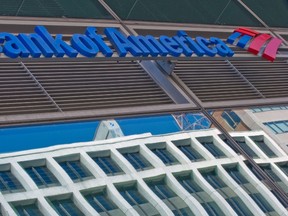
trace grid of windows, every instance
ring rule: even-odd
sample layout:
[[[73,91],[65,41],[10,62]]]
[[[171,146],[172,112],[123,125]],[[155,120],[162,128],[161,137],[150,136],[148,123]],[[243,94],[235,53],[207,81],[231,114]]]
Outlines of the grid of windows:
[[[180,184],[201,204],[208,214],[210,216],[220,216],[224,215],[224,214],[217,204],[215,202],[208,193],[203,190],[194,180],[191,176],[192,175],[182,175],[176,177]]]
[[[12,171],[0,171],[0,188],[1,192],[15,192],[24,190],[23,186],[20,183],[11,172]]]
[[[175,215],[183,216],[186,215],[194,215],[192,212],[183,200],[178,196],[172,190],[165,182],[163,178],[162,180],[158,180],[146,181],[147,184],[150,188],[171,210],[174,214]]]
[[[118,189],[120,193],[127,202],[137,211],[139,215],[144,216],[156,216],[160,215],[159,213],[153,205],[147,201],[147,199],[142,196],[137,189],[135,185],[131,186],[124,186],[118,187]]]
[[[88,177],[90,177],[92,176],[90,172],[80,163],[80,160],[76,161],[67,161],[61,162],[59,163],[62,168],[63,168],[73,181],[80,181],[84,180]]]
[[[60,216],[85,216],[78,208],[73,202],[71,198],[67,199],[55,200],[51,201],[51,203],[53,207]]]
[[[254,215],[252,213],[244,203],[231,188],[226,185],[221,178],[217,175],[216,170],[212,170],[214,171],[204,172],[202,172],[203,177],[204,177],[209,184],[215,189],[216,189],[219,194],[225,199],[236,213],[240,216],[250,216]]]
[[[201,142],[202,145],[216,158],[222,158],[227,156],[212,142]]]
[[[122,170],[110,156],[106,156],[102,157],[94,157],[92,158],[104,172],[108,175],[113,175],[124,174],[123,170]]]
[[[268,202],[246,178],[241,174],[237,168],[238,167],[234,167],[232,168],[226,168],[226,170],[231,177],[241,186],[241,188],[245,190],[245,192],[249,194],[251,198],[252,198],[262,211],[268,215],[276,213],[274,209],[272,207]]]
[[[122,154],[132,165],[136,170],[141,171],[139,170],[144,170],[148,169],[153,168],[153,167],[149,161],[142,155],[138,152],[133,152],[135,153],[124,153]]]
[[[107,216],[105,215],[114,216],[124,216],[124,214],[114,203],[111,199],[109,199],[107,195],[105,190],[103,190],[99,192],[86,195],[85,194],[85,198],[94,209],[102,216]]]
[[[287,110],[288,108],[288,106],[278,106],[276,107],[262,107],[253,109],[251,110],[255,113],[260,112],[270,111],[277,110]]]
[[[177,164],[180,162],[165,148],[154,148],[156,149],[151,149],[151,150],[154,154],[160,158],[165,165],[172,165]]]
[[[38,208],[35,202],[34,204],[24,205],[18,205],[14,207],[16,212],[17,212],[17,215],[22,216],[41,216],[43,215]]]
[[[45,166],[31,166],[33,167],[29,167],[25,168],[25,170],[33,180],[38,187],[47,187],[52,186],[59,185],[59,183],[58,181],[48,168]]]
[[[263,124],[268,127],[270,129],[276,134],[287,133],[288,131],[288,121],[277,121],[273,122],[267,122]]]

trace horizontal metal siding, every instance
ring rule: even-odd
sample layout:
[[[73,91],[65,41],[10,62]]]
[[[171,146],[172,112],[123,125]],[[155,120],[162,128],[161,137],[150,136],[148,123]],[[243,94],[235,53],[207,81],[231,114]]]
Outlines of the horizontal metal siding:
[[[276,61],[272,63],[264,60],[245,61],[237,60],[230,61],[231,62],[245,78],[257,88],[266,98],[279,97],[288,97],[288,66],[287,61],[282,60]]]
[[[0,99],[1,103],[0,110],[0,115],[26,114],[33,113],[49,112],[53,112],[57,111],[56,106],[51,102],[47,96],[32,78],[25,70],[20,63],[0,63]]]
[[[100,109],[116,107],[129,107],[154,105],[173,104],[172,100],[164,93],[141,67],[137,62],[126,61],[88,62],[30,62],[24,63],[27,67],[56,103],[63,111],[70,111],[90,109]]]
[[[258,92],[242,78],[240,74],[230,65],[226,61],[222,60],[200,60],[194,61],[178,61],[175,67],[174,72],[184,83],[202,102],[223,101],[231,100],[252,99],[261,98]]]

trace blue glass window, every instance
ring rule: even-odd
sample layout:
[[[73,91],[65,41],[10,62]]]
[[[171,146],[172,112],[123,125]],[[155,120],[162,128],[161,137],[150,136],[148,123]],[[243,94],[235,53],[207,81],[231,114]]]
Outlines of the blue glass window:
[[[73,202],[71,199],[65,199],[61,200],[55,200],[51,201],[51,203],[53,207],[60,216],[85,216],[77,207]]]
[[[190,145],[186,145],[184,146],[177,146],[179,149],[180,150],[192,161],[197,161],[204,160],[203,156],[199,153],[192,147]]]
[[[215,158],[219,158],[226,157],[226,155],[212,142],[201,142],[201,143]]]
[[[101,215],[104,214],[102,215],[119,216],[124,216],[124,213],[115,205],[113,201],[109,199],[107,195],[105,190],[99,192],[86,195],[85,197],[86,199],[93,208]]]
[[[127,202],[137,211],[139,215],[144,216],[153,216],[160,215],[158,211],[156,210],[154,206],[149,203],[146,198],[141,195],[138,191],[135,185],[131,186],[122,186],[118,188],[118,189],[120,193]]]
[[[11,172],[12,171],[0,171],[0,188],[1,192],[15,192],[24,190],[23,186],[20,183]]]
[[[250,157],[255,158],[259,158],[259,156],[249,147],[245,141],[240,141],[236,140],[236,141],[241,147]]]
[[[59,183],[58,181],[48,168],[45,166],[37,166],[35,167],[29,167],[25,168],[25,170],[33,180],[38,187],[47,187],[52,186],[59,185]]]
[[[41,216],[43,215],[40,211],[36,205],[37,204],[32,204],[28,205],[19,205],[15,206],[15,209],[17,213],[17,215],[22,216]]]
[[[181,198],[174,193],[171,188],[167,185],[163,179],[161,180],[154,180],[147,182],[147,184],[154,193],[168,206],[175,215],[194,215],[190,209]]]
[[[122,170],[110,156],[107,156],[103,157],[94,157],[92,158],[98,165],[107,175],[111,175],[124,174],[123,170]]]
[[[277,121],[273,122],[267,122],[263,124],[265,125],[271,129],[274,133],[279,134],[288,132],[288,121]]]
[[[239,171],[237,167],[232,167],[234,168],[226,168],[226,170],[231,177],[241,186],[244,191],[246,191],[259,207],[264,213],[271,213],[275,211],[265,198],[260,194],[257,190]]]
[[[272,158],[273,157],[277,157],[277,156],[270,148],[263,140],[253,140],[256,145],[264,152],[267,156]]]
[[[224,215],[224,214],[217,204],[215,202],[213,199],[211,199],[210,195],[201,188],[194,180],[190,175],[185,175],[187,176],[180,176],[176,177],[180,184],[201,204],[208,214],[210,216],[220,216]]]
[[[135,169],[139,171],[140,170],[145,170],[153,167],[149,161],[143,156],[138,152],[134,152],[136,153],[123,153],[123,155],[132,165]]]
[[[62,168],[63,168],[73,181],[81,181],[88,177],[90,177],[92,176],[90,172],[81,164],[79,160],[77,161],[67,161],[61,162],[59,163]]]
[[[229,188],[217,174],[215,169],[214,171],[204,172],[203,171],[202,175],[205,179],[213,188],[217,190],[217,191],[229,204],[236,213],[241,216],[250,216],[254,215],[252,213],[245,204],[230,187]]]
[[[224,118],[226,122],[234,129],[236,128],[241,121],[241,120],[237,114],[235,112],[231,111],[224,111],[221,116],[223,117],[223,120]]]
[[[159,148],[154,149],[151,149],[153,153],[161,159],[163,163],[167,165],[172,165],[177,164],[180,162],[165,148]]]

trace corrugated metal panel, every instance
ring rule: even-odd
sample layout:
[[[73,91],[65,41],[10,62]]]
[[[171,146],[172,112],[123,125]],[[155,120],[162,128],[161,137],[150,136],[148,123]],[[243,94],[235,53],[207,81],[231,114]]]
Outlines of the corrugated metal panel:
[[[230,62],[237,68],[239,72],[244,75],[246,79],[256,87],[266,98],[277,97],[288,97],[288,66],[287,61],[281,60],[276,61],[272,63],[264,60],[244,61],[242,60],[234,60]]]
[[[252,99],[262,98],[260,94],[237,72],[233,67],[223,60],[199,60],[195,61],[178,61],[175,67],[174,72],[184,83],[202,102],[223,101],[231,100]]]
[[[137,62],[125,61],[86,62],[88,61],[72,62],[30,62],[25,63],[28,69],[63,111],[70,111],[91,109],[99,109],[121,107],[129,107],[153,105],[173,104],[173,101],[164,93],[141,67]]]
[[[48,112],[52,112],[57,111],[56,106],[51,102],[47,96],[28,73],[27,73],[23,67],[20,63],[0,63],[0,99],[1,103],[0,110],[0,115],[6,115],[32,113]]]

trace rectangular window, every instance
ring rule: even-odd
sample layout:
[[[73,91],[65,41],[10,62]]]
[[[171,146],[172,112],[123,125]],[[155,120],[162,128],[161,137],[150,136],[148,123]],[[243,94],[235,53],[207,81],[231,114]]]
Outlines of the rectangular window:
[[[265,125],[271,129],[275,134],[279,134],[288,132],[288,121],[278,121],[274,122],[267,122],[263,124]]]
[[[32,167],[28,167],[24,168],[25,170],[28,174],[33,180],[38,187],[48,187],[53,186],[60,185],[58,181],[48,168],[45,166],[30,166]]]
[[[63,168],[73,181],[82,181],[92,176],[92,174],[81,164],[80,160],[76,160],[78,161],[67,161],[59,162],[60,166]]]
[[[201,142],[202,145],[216,158],[222,158],[227,156],[212,142]]]
[[[179,164],[179,161],[165,148],[154,148],[156,149],[151,149],[152,152],[159,158],[160,158],[165,165],[172,165]]]
[[[51,201],[52,206],[58,214],[58,215],[63,216],[85,216],[78,208],[74,203],[71,198],[67,198],[69,199],[63,199],[55,200]]]
[[[240,216],[250,216],[254,215],[252,213],[245,204],[230,187],[227,186],[224,182],[217,174],[215,168],[214,170],[206,172],[202,172],[202,175],[205,179],[213,188],[217,190],[217,191],[229,204],[236,213]]]
[[[281,163],[277,164],[280,169],[286,174],[287,177],[288,175],[288,162],[284,162],[286,163]]]
[[[224,111],[221,116],[222,116],[222,118],[226,121],[228,125],[234,129],[236,128],[241,121],[241,120],[237,114],[233,111]]]
[[[164,179],[160,179],[162,180],[150,180],[146,181],[147,184],[154,193],[164,202],[175,215],[194,215],[190,209],[182,199],[178,196],[175,193],[165,182]]]
[[[108,175],[115,175],[124,174],[123,170],[121,169],[111,157],[112,156],[98,156],[96,157],[92,157],[92,158],[104,172]]]
[[[230,168],[226,168],[226,170],[228,173],[241,187],[255,202],[264,213],[269,214],[276,214],[275,210],[272,207],[268,202],[259,192],[254,186],[254,185],[249,182],[239,171],[237,167],[234,167]]]
[[[253,142],[269,157],[271,158],[276,157],[277,157],[277,156],[264,141],[263,139],[259,140],[253,139],[252,137]]]
[[[270,164],[266,164],[260,166],[262,169],[278,186],[282,188],[282,190],[286,193],[288,193],[288,188],[281,180],[276,174],[275,172],[271,170]],[[270,188],[269,185],[266,184],[266,181],[264,181],[264,178],[260,175],[258,173],[255,169],[254,167],[253,167],[249,164],[247,164],[248,167],[259,180],[268,188]],[[270,190],[279,201],[284,207],[284,208],[288,208],[286,201],[282,199],[279,195],[272,190]]]
[[[239,145],[250,157],[255,158],[259,158],[259,156],[252,150],[250,146],[248,146],[248,145],[245,141],[244,139],[244,141],[236,140],[236,141]]]
[[[20,183],[11,172],[12,171],[0,171],[0,186],[1,192],[13,192],[24,191],[24,189],[22,185]]]
[[[92,193],[85,195],[85,198],[92,207],[102,216],[110,215],[111,216],[123,216],[125,215],[114,203],[111,199],[109,199],[106,193],[106,190],[103,190],[98,192]]]
[[[135,153],[124,153],[122,154],[131,164],[137,171],[145,170],[148,169],[153,168],[153,167],[149,161],[143,156],[138,152],[133,152]]]
[[[156,209],[152,204],[147,201],[147,199],[140,194],[135,184],[131,186],[121,186],[117,187],[120,193],[127,202],[136,210],[139,215],[144,216],[160,216],[159,212]]]
[[[210,216],[220,216],[224,215],[224,214],[217,204],[215,202],[208,193],[203,190],[194,180],[191,176],[192,175],[182,175],[180,176],[176,176],[177,179],[182,186],[201,204],[208,214]]]
[[[190,145],[181,145],[177,146],[179,150],[180,150],[192,161],[200,161],[205,160],[203,156],[199,153]]]
[[[22,216],[41,216],[43,215],[40,211],[35,202],[34,204],[24,205],[14,205],[14,208],[17,213],[17,215]]]

